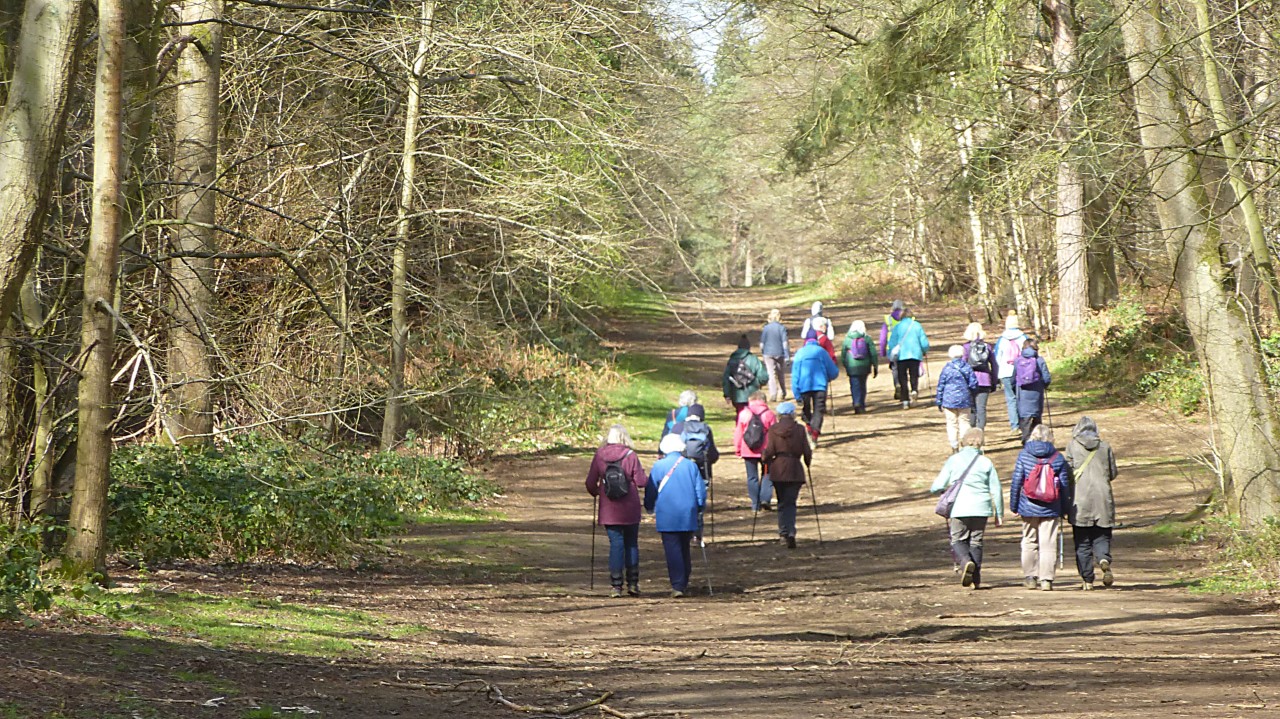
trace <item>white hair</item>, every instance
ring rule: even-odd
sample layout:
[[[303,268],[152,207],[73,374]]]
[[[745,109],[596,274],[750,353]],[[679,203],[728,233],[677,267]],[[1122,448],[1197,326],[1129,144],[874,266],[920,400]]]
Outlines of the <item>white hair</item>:
[[[768,322],[778,322],[781,318],[781,314],[780,310],[776,309],[772,309],[768,315]]]
[[[964,357],[964,348],[960,345],[951,345],[948,349],[948,355],[950,359],[958,359]]]
[[[685,448],[685,443],[678,434],[667,434],[660,442],[659,451],[664,455],[683,452]]]
[[[1052,443],[1053,441],[1053,435],[1052,430],[1048,425],[1040,424],[1033,428],[1029,436],[1029,440],[1042,441]]]
[[[964,332],[964,340],[971,342],[978,340],[985,339],[985,332],[981,324],[976,322],[968,324]]]
[[[827,322],[826,318],[820,317],[815,317],[812,322],[811,328],[820,333],[824,333],[827,327]]]
[[[633,446],[628,430],[621,424],[613,424],[608,428],[604,442],[604,444],[619,444],[629,447]]]
[[[694,390],[689,389],[684,391],[679,395],[678,402],[678,406],[683,407],[687,407],[697,403],[698,401],[698,396]]]
[[[865,323],[861,320],[856,320],[851,323],[849,331],[859,333],[866,334],[866,328]]]

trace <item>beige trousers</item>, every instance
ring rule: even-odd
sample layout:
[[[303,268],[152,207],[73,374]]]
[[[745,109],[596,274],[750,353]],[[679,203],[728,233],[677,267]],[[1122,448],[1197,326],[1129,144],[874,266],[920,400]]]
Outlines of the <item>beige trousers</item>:
[[[785,363],[783,358],[777,357],[764,356],[763,360],[768,374],[768,396],[770,401],[780,400],[786,396],[785,371]]]
[[[956,409],[942,408],[945,416],[948,440],[952,450],[958,449],[961,440],[970,427],[970,410],[966,408]]]
[[[1054,580],[1057,566],[1057,545],[1061,519],[1054,517],[1043,518],[1029,517],[1022,517],[1021,562],[1024,577],[1034,577],[1040,580]]]

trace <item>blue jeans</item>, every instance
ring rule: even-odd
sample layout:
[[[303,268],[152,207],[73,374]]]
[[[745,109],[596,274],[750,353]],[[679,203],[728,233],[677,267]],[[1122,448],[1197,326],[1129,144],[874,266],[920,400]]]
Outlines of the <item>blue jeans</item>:
[[[768,475],[760,476],[760,470],[761,460],[757,458],[744,458],[746,469],[748,494],[751,502],[753,512],[759,512],[761,505],[772,503],[773,485]]]
[[[866,399],[867,379],[868,375],[864,374],[860,375],[850,375],[849,377],[853,408],[859,408],[865,407]]]
[[[1019,418],[1017,410],[1017,396],[1014,376],[1000,379],[1005,395],[1009,423],[1011,430],[1019,430]]]
[[[690,544],[695,532],[660,532],[662,540],[671,586],[674,591],[685,592],[689,586],[692,565]]]
[[[638,540],[639,524],[629,525],[605,525],[610,544],[609,557],[609,569],[612,586],[621,588],[623,582],[625,568],[628,583],[635,584],[638,580],[639,557]]]

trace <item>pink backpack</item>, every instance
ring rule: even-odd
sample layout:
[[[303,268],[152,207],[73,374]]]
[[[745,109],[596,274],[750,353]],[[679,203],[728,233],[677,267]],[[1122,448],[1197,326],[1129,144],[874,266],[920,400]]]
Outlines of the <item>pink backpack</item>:
[[[1052,467],[1052,462],[1060,454],[1056,452],[1047,459],[1038,461],[1024,482],[1022,489],[1023,495],[1027,498],[1043,504],[1052,504],[1058,501],[1059,493],[1056,478],[1056,473]]]

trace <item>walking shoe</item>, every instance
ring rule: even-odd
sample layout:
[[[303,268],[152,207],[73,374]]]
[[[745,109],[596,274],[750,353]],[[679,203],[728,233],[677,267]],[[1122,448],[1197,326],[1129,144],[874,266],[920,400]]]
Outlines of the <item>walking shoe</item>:
[[[1035,577],[1028,576],[1024,578],[1023,583],[1024,588],[1033,590],[1037,588],[1037,581]]]
[[[913,402],[917,400],[918,398],[918,391],[914,390],[910,392],[910,398]]]
[[[627,594],[632,597],[637,597],[641,594],[638,583],[633,583],[628,585],[627,590]]]
[[[794,536],[785,536],[785,544],[788,549],[796,549],[796,540]]]
[[[1093,588],[1093,584],[1087,580],[1082,583],[1081,589],[1084,591],[1091,591]]]
[[[766,502],[761,505],[761,511],[773,511],[773,507],[771,503]]]
[[[1113,585],[1114,577],[1110,565],[1110,560],[1106,559],[1102,559],[1099,563],[1099,567],[1102,571],[1103,586],[1109,587]]]
[[[965,564],[961,578],[961,584],[966,587],[970,586],[974,583],[973,580],[977,567],[975,562],[970,561]]]
[[[685,597],[685,592],[680,590],[674,590],[670,593],[672,598],[681,598]]]
[[[902,404],[902,410],[906,410],[910,408],[910,402],[908,401],[903,401]]]
[[[612,598],[620,598],[622,595],[622,588],[616,586],[611,588],[609,596]]]
[[[1039,584],[1039,589],[1042,591],[1052,591],[1052,580],[1041,580]]]

